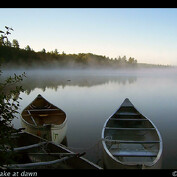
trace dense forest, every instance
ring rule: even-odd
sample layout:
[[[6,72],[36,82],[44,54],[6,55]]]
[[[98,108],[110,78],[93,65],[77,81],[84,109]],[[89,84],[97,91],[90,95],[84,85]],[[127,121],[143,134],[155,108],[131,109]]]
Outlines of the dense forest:
[[[0,36],[0,63],[4,65],[4,66],[13,67],[21,66],[26,67],[46,67],[44,66],[51,67],[61,67],[61,68],[65,67],[69,68],[73,67],[80,68],[91,68],[89,67],[96,68],[109,68],[130,67],[135,67],[137,64],[137,60],[131,57],[127,60],[126,56],[115,58],[110,58],[105,56],[88,53],[71,54],[67,54],[63,52],[61,53],[60,54],[56,48],[54,51],[46,52],[45,48],[41,50],[37,52],[32,49],[28,44],[24,49],[20,48],[19,42],[15,39],[11,42],[8,40],[7,35],[12,33],[8,32],[14,29],[7,27],[6,26],[7,31],[6,32],[0,31],[3,35]]]
[[[131,57],[127,60],[126,56],[120,57],[114,59],[107,57],[90,53],[69,54],[65,54],[63,51],[60,55],[56,48],[54,51],[48,52],[44,49],[41,51],[36,52],[29,47],[31,46],[27,46],[24,50],[16,46],[6,46],[0,45],[0,63],[5,64],[9,66],[21,66],[32,67],[39,66],[43,67],[47,66],[64,67],[78,67],[85,68],[92,67],[97,68],[110,67],[112,68],[136,66],[137,62],[138,61]]]
[[[13,39],[11,43],[6,36],[11,33],[9,31],[14,29],[7,27],[6,26],[7,31],[6,33],[2,31],[0,31],[0,33],[4,34],[0,36],[0,64],[7,68],[24,67],[31,68],[38,67],[42,68],[46,67],[65,68],[84,68],[82,69],[89,68],[109,68],[113,69],[124,68],[137,68],[137,66],[146,67],[158,67],[161,65],[158,65],[138,64],[136,59],[132,57],[127,58],[126,56],[114,58],[110,58],[105,56],[89,53],[67,54],[64,52],[59,53],[57,49],[53,51],[47,52],[44,48],[40,51],[34,51],[28,44],[24,49],[20,48],[20,46],[19,42],[15,39]]]

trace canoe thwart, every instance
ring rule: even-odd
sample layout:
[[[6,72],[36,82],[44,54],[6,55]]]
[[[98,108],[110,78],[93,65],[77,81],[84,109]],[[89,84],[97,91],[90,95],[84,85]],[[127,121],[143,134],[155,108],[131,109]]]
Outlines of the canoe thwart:
[[[40,111],[38,112],[45,111],[59,111],[59,109],[27,109],[29,110],[24,110],[27,111],[33,112],[38,111],[36,112]]]
[[[133,119],[123,118],[116,118],[113,117],[109,119],[111,120],[115,121],[113,120],[120,121],[147,121],[149,120],[141,118],[137,119],[135,119],[131,118]]]

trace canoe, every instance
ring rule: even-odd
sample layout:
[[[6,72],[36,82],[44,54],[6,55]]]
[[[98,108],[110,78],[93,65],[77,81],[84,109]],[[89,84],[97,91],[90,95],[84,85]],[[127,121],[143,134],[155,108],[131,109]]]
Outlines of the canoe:
[[[21,116],[22,127],[28,132],[54,142],[58,144],[62,142],[66,135],[67,127],[67,118],[65,112],[59,108],[50,103],[44,98],[39,94],[26,108],[22,111]]]
[[[115,113],[110,116],[106,121],[103,128],[102,133],[103,157],[104,164],[105,168],[112,169],[153,169],[157,169],[161,168],[162,160],[162,139],[160,134],[158,130],[151,120],[142,115],[133,105],[127,97],[118,109],[117,109]]]
[[[51,141],[47,141],[46,139],[42,139],[41,137],[25,132],[21,132],[17,134],[13,134],[12,141],[14,145],[13,150],[15,153],[14,158],[11,160],[15,162],[8,165],[4,165],[3,168],[8,169],[102,169],[102,168],[86,159],[82,157],[85,153],[78,154],[68,150],[66,146],[60,144],[58,145]]]

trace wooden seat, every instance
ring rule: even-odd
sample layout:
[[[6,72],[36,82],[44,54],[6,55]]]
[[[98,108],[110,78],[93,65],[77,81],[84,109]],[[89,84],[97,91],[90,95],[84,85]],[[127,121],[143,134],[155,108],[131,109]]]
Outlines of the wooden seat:
[[[141,144],[131,144],[123,143],[121,144],[114,144],[109,148],[111,149],[109,149],[112,155],[116,157],[155,157],[157,156],[157,152],[159,151],[155,150],[151,150],[145,149],[143,145]]]
[[[132,119],[124,118],[120,119],[122,118],[116,118],[113,117],[109,119],[111,120],[115,121],[113,120],[120,121],[149,121],[149,120],[141,118],[137,119],[133,119],[132,117]]]
[[[105,129],[112,130],[137,130],[141,131],[150,130],[155,130],[155,128],[123,128],[109,127],[105,127]]]
[[[136,116],[141,115],[139,113],[131,112],[118,112],[120,113],[116,113],[115,115],[119,115],[132,116]]]
[[[112,152],[112,155],[116,157],[155,157],[158,155],[154,152],[144,151],[131,151],[133,152],[129,151],[116,151],[118,152],[114,151],[116,152]]]
[[[139,141],[125,140],[118,140],[108,139],[104,139],[102,140],[106,142],[119,143],[126,143],[139,144],[153,144],[160,143],[160,141]]]

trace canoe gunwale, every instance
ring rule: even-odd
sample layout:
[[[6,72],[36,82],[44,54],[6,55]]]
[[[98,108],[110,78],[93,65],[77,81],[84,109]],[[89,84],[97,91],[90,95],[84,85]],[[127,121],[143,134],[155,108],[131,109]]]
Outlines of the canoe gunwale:
[[[108,122],[117,112],[122,106],[122,103],[119,107],[113,114],[112,113],[105,122],[102,130],[102,144],[104,149],[109,156],[110,157],[115,161],[120,164],[129,166],[134,166],[141,165],[142,167],[143,168],[147,166],[147,167],[151,167],[155,165],[159,160],[161,158],[162,152],[163,147],[162,138],[160,134],[160,133],[157,128],[152,121],[145,116],[130,102],[131,103],[133,108],[141,115],[144,117],[141,119],[140,117],[140,120],[145,120],[149,121],[152,125],[156,131],[159,138],[159,149],[156,159],[151,162],[140,163],[136,162],[137,163],[129,162],[123,162],[119,160],[115,157],[113,155],[108,149],[106,143],[105,136],[104,138],[104,133],[106,129],[106,126]],[[115,119],[117,118],[112,118]]]

